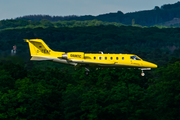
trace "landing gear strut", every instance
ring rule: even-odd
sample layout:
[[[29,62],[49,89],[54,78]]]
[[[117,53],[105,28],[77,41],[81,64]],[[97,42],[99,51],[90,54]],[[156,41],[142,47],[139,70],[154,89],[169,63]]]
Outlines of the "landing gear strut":
[[[89,71],[89,69],[85,67],[85,75],[88,76],[89,74],[90,69]]]
[[[145,72],[144,74],[143,69],[141,75],[141,76],[145,76]]]
[[[151,68],[138,68],[141,69],[142,73],[141,72],[141,76],[145,76],[144,70],[151,70]]]

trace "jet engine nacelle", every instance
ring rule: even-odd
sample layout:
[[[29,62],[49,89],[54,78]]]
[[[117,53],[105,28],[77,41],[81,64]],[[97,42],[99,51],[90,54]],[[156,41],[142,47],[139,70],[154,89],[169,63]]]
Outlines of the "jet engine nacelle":
[[[72,58],[79,59],[84,59],[84,52],[69,52],[65,54],[62,54],[62,58],[67,59],[74,59]]]

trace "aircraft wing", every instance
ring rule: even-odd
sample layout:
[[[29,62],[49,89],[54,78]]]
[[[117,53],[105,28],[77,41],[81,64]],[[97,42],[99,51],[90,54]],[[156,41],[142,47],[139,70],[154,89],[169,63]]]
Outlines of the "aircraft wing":
[[[102,64],[107,65],[112,64],[110,65],[115,64],[115,62],[109,61],[104,61],[106,62],[102,61],[94,61],[86,60],[82,59],[84,60],[74,59],[69,59],[69,61],[82,64]]]
[[[47,60],[45,61],[49,60],[50,60],[50,61],[54,59],[53,57],[45,56],[32,56],[31,59],[32,60],[38,61]]]

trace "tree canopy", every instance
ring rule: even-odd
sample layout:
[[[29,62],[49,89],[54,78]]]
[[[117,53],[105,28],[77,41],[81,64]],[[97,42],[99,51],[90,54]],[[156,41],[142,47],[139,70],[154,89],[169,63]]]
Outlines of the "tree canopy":
[[[47,20],[37,21],[13,20],[7,21],[0,21],[1,25],[0,36],[0,119],[20,119],[24,120],[41,119],[46,120],[62,119],[67,120],[92,119],[117,120],[122,119],[126,120],[133,119],[148,119],[152,120],[167,119],[179,119],[179,101],[179,76],[180,62],[179,55],[180,39],[179,28],[167,28],[132,26],[109,24],[96,20],[83,22],[77,21],[61,21],[53,23]],[[26,39],[36,38],[40,38],[44,40],[51,49],[58,51],[80,51],[94,53],[100,51],[104,51],[104,53],[132,53],[137,55],[143,59],[158,64],[158,68],[151,71],[147,72],[145,77],[140,76],[140,70],[136,69],[97,69],[91,68],[89,76],[85,75],[84,67],[75,71],[73,67],[49,62],[50,61],[36,62],[30,61],[29,49],[27,44],[22,40]],[[13,45],[17,45],[17,55],[11,55],[10,53]]]

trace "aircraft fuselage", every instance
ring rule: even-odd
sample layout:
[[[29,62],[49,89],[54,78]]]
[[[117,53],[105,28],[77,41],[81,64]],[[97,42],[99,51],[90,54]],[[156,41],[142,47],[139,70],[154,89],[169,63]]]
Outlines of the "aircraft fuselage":
[[[25,39],[25,41],[29,43],[30,52],[32,57],[31,60],[41,61],[45,60],[49,61],[58,62],[60,63],[72,65],[77,67],[81,66],[86,68],[87,71],[87,67],[94,67],[101,68],[99,67],[116,68],[140,68],[142,71],[143,73],[143,70],[149,70],[150,67],[151,68],[157,68],[157,65],[150,62],[144,61],[139,57],[137,55],[131,54],[103,54],[103,52],[99,53],[94,53],[74,52],[66,52],[68,53],[62,52],[54,51],[49,48],[44,42],[43,40],[39,39],[29,39],[31,40]],[[144,68],[148,68],[148,69],[142,69]]]

